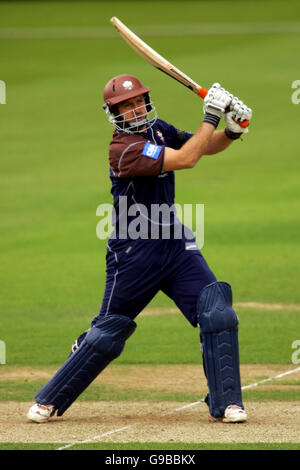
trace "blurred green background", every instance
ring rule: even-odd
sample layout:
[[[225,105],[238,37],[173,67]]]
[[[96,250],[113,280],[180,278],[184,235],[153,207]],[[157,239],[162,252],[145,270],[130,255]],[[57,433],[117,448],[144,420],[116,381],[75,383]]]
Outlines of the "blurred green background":
[[[249,134],[221,154],[203,158],[194,169],[177,172],[176,203],[205,203],[205,242],[202,252],[218,278],[231,283],[235,301],[300,303],[300,249],[299,128],[300,106],[292,103],[292,82],[299,79],[300,5],[299,1],[161,1],[38,2],[0,2],[0,79],[5,81],[7,88],[6,105],[0,105],[0,168],[1,190],[0,338],[6,342],[8,364],[46,365],[61,363],[73,339],[87,327],[100,306],[104,289],[106,241],[96,238],[98,204],[111,203],[107,152],[112,130],[101,108],[103,87],[111,77],[123,73],[137,75],[148,86],[160,117],[179,128],[195,132],[203,117],[201,100],[186,88],[153,68],[130,49],[110,24],[110,16],[117,16],[155,49],[188,75],[207,88],[217,81],[248,104],[255,111]],[[139,327],[118,362],[199,362],[198,335],[179,314],[137,318]],[[244,308],[239,310],[241,362],[290,362],[292,341],[299,338],[299,311],[269,311]],[[171,307],[171,300],[159,294],[150,306]]]

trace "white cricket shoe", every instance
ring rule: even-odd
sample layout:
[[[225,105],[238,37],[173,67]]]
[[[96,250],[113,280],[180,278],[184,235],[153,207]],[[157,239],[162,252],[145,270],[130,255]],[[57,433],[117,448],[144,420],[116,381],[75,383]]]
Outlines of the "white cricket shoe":
[[[29,410],[27,414],[27,418],[32,421],[39,423],[44,423],[49,421],[50,417],[54,414],[55,410],[55,406],[53,405],[43,405],[36,403]]]
[[[224,423],[238,423],[245,422],[247,419],[247,415],[246,411],[242,408],[236,405],[230,405],[226,407],[224,415],[222,418],[215,418],[209,415],[209,419],[214,422],[219,421],[220,421]]]
[[[224,416],[222,420],[225,423],[232,423],[245,422],[247,419],[247,415],[246,411],[242,408],[236,405],[229,405],[225,410]]]

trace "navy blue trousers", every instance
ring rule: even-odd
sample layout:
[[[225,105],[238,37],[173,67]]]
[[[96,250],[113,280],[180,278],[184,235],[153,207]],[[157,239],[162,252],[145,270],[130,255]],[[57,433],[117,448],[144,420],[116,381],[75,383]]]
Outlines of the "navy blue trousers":
[[[161,291],[174,301],[179,309],[193,326],[198,326],[196,306],[198,297],[203,287],[217,280],[198,248],[195,241],[183,238],[170,240],[164,239],[110,240],[107,247],[106,264],[106,285],[100,313],[92,320],[92,327],[99,317],[116,313],[125,315],[133,319],[145,308],[157,293]]]

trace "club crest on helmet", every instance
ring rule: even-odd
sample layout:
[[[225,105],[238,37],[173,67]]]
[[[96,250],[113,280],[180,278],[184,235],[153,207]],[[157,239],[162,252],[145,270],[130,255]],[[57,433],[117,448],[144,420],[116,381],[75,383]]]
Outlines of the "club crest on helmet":
[[[133,89],[133,85],[132,81],[128,80],[127,80],[123,82],[123,87],[127,90],[131,90]]]

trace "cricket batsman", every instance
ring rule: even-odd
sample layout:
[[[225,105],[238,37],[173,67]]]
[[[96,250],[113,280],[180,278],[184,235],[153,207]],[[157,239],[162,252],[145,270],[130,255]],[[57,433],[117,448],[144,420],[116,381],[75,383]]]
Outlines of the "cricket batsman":
[[[199,328],[204,371],[207,379],[208,393],[205,400],[208,406],[210,420],[230,423],[243,422],[248,419],[242,400],[239,359],[238,328],[238,317],[232,305],[232,291],[229,283],[218,280],[202,255],[193,236],[171,211],[166,218],[162,210],[153,221],[150,208],[154,205],[170,208],[174,207],[175,173],[183,169],[193,169],[203,156],[216,154],[223,151],[246,132],[238,123],[252,118],[252,111],[239,99],[215,82],[209,90],[204,100],[204,117],[198,129],[194,134],[183,131],[158,118],[150,96],[150,89],[133,75],[120,75],[111,79],[104,88],[104,110],[114,130],[109,149],[109,173],[115,212],[113,232],[107,244],[105,292],[99,314],[91,320],[90,328],[81,334],[74,343],[69,357],[50,380],[35,395],[36,402],[27,413],[28,419],[38,423],[48,422],[53,415],[61,416],[107,365],[121,354],[127,340],[136,330],[135,319],[160,290],[171,298],[191,325]],[[133,212],[131,207],[139,208],[145,222],[138,236],[132,229]],[[217,130],[219,123],[225,119],[225,129]]]

